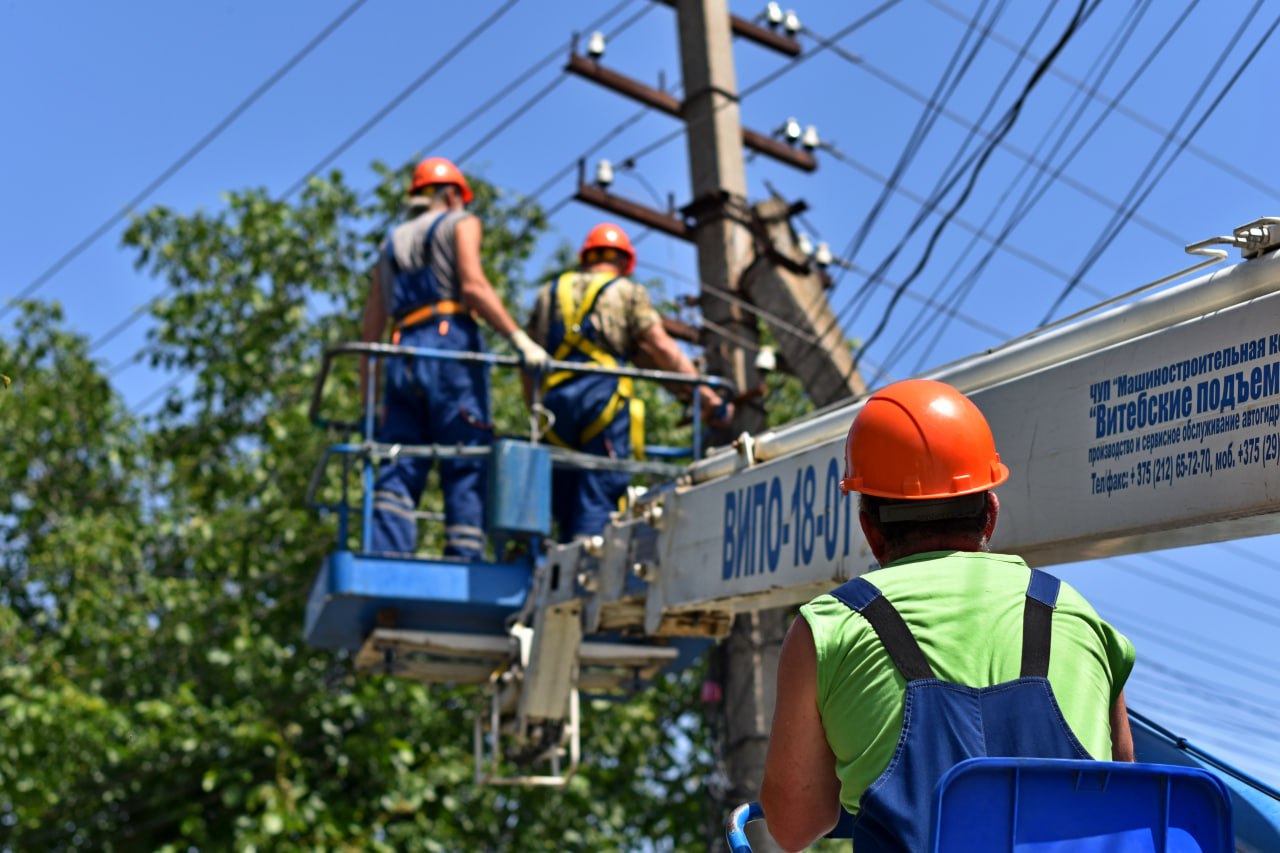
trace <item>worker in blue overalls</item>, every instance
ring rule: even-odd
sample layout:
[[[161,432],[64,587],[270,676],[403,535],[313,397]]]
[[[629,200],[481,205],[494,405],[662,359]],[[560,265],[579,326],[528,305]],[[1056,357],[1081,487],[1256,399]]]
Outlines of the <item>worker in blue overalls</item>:
[[[650,367],[697,376],[692,363],[669,336],[644,287],[628,278],[636,264],[635,250],[623,229],[608,222],[592,227],[580,249],[580,269],[565,273],[540,288],[527,329],[531,337],[552,353],[555,360],[583,362],[611,369],[640,357]],[[641,458],[644,447],[644,410],[631,379],[560,370],[548,373],[542,380],[542,401],[552,418],[545,437],[553,445],[614,459]],[[599,534],[624,495],[631,478],[627,472],[578,470],[558,466],[552,477],[552,510],[562,542]],[[699,387],[699,399],[714,423],[725,424],[732,416],[731,405],[710,388]]]
[[[481,264],[482,223],[465,209],[474,194],[459,169],[445,158],[431,157],[416,166],[407,200],[408,216],[387,237],[375,269],[363,319],[363,341],[381,342],[390,321],[393,327],[392,341],[401,345],[473,353],[485,351],[477,316],[510,341],[531,371],[546,365],[548,354],[516,325],[487,279]],[[379,442],[391,444],[438,444],[453,447],[487,446],[491,441],[488,367],[482,364],[462,361],[397,357],[386,364],[384,411],[377,435]],[[372,541],[364,545],[369,552],[412,556],[417,547],[416,509],[432,460],[401,455],[382,464],[375,485]],[[483,458],[441,459],[440,474],[445,506],[445,556],[481,559],[487,542],[484,528],[485,462]],[[364,398],[367,372],[362,364],[361,389]]]
[[[950,386],[925,379],[893,383],[870,397],[853,422],[846,441],[846,476],[841,489],[861,493],[859,517],[868,545],[882,568],[804,604],[786,637],[778,661],[776,704],[760,799],[770,833],[786,850],[803,849],[835,826],[843,808],[854,815],[853,838],[856,853],[924,850],[929,840],[931,798],[938,779],[960,760],[987,755],[1133,761],[1133,748],[1122,690],[1135,660],[1132,643],[1102,619],[1077,591],[1011,555],[987,552],[1000,507],[993,490],[1009,477],[984,416],[971,401]]]

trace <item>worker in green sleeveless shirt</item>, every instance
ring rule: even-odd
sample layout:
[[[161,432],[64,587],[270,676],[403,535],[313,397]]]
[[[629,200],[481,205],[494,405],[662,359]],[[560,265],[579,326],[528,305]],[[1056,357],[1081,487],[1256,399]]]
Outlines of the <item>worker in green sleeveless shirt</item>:
[[[1048,698],[1042,703],[1013,703],[1012,721],[984,722],[993,729],[1016,728],[1026,722],[1049,729],[1057,747],[1031,748],[1014,736],[1006,754],[1133,761],[1133,748],[1122,690],[1136,657],[1130,641],[1103,620],[1078,592],[1045,573],[1031,570],[1019,557],[986,551],[1000,511],[993,488],[1008,478],[985,419],[972,402],[945,383],[909,379],[873,394],[855,419],[846,444],[847,472],[842,489],[861,493],[859,516],[866,540],[882,568],[803,605],[785,640],[778,664],[776,705],[760,798],[770,832],[785,849],[802,849],[834,828],[843,808],[854,815],[855,849],[914,849],[914,843],[860,841],[859,823],[870,824],[869,834],[894,835],[878,799],[898,797],[898,816],[925,811],[934,780],[902,780],[923,772],[910,766],[908,740],[925,739],[915,754],[938,752],[929,737],[949,738],[952,733],[920,730],[953,728],[945,713],[928,715],[918,700],[905,727],[908,685],[925,685],[974,694],[1029,682]],[[1052,584],[1052,596],[1032,598],[1041,581]],[[920,790],[904,799],[892,790],[906,783]],[[1034,620],[1042,638],[1031,648]],[[928,814],[917,814],[927,833]]]

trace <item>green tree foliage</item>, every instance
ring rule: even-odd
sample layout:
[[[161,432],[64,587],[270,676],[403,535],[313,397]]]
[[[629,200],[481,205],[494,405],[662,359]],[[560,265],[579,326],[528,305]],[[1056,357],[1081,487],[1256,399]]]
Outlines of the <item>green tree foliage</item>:
[[[406,170],[380,167],[384,182],[363,199],[336,173],[311,181],[295,204],[256,188],[228,194],[215,211],[185,214],[159,206],[134,219],[124,243],[164,286],[145,354],[151,365],[183,375],[157,414],[141,419],[127,411],[86,351],[85,338],[66,332],[57,307],[26,303],[13,338],[0,340],[0,368],[15,378],[0,406],[0,706],[0,850],[268,850],[702,849],[710,817],[701,789],[711,774],[709,739],[696,705],[697,671],[670,678],[625,703],[586,702],[583,771],[565,790],[477,788],[471,782],[470,719],[479,699],[473,691],[430,687],[385,677],[354,677],[346,657],[307,648],[300,640],[306,590],[334,534],[303,505],[309,475],[327,439],[307,418],[309,395],[325,345],[355,337],[373,251],[395,214]],[[478,180],[476,209],[484,221],[486,272],[509,302],[528,285],[520,272],[545,224],[539,210]],[[525,424],[516,382],[495,382],[498,410],[514,430]],[[354,371],[338,370],[327,405],[354,412]]]

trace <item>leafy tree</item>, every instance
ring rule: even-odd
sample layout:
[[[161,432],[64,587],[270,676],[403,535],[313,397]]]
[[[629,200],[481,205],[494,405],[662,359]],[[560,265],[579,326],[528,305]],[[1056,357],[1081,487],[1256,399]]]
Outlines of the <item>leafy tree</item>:
[[[134,219],[123,242],[165,286],[145,353],[150,365],[184,375],[154,417],[130,414],[88,354],[85,339],[66,330],[56,306],[26,304],[13,338],[0,340],[0,369],[16,381],[0,401],[0,469],[9,487],[0,497],[0,821],[0,849],[361,849],[701,849],[709,816],[701,788],[712,765],[705,726],[694,705],[697,671],[667,679],[628,703],[587,702],[583,771],[564,791],[478,788],[471,784],[470,716],[478,699],[473,692],[352,674],[348,659],[300,643],[305,593],[334,533],[303,506],[309,475],[328,439],[308,421],[307,406],[320,354],[328,344],[354,338],[373,251],[393,217],[408,168],[379,167],[384,180],[373,194],[362,198],[336,173],[310,181],[296,204],[272,198],[263,188],[231,192],[216,210],[184,214],[159,206]],[[476,180],[477,210],[485,223],[485,271],[508,301],[528,285],[520,271],[545,223],[537,208]],[[495,383],[496,409],[515,431],[525,422],[515,383]],[[354,373],[337,373],[328,405],[354,410]]]

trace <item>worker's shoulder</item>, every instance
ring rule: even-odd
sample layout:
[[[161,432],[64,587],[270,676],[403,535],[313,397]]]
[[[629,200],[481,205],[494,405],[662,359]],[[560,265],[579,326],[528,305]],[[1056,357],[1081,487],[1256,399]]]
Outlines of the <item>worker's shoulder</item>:
[[[917,613],[936,607],[950,608],[977,605],[980,597],[992,597],[992,601],[1008,601],[1026,595],[1032,570],[1019,555],[985,552],[939,551],[917,554],[891,563],[866,575],[865,579],[897,607],[907,607]],[[1085,598],[1064,581],[1060,587],[1057,605],[1061,611],[1096,618],[1096,614]],[[837,599],[830,593],[822,597],[828,605],[837,603]]]
[[[961,551],[934,551],[913,555],[893,562],[867,575],[867,579],[891,599],[896,591],[910,592],[955,585],[969,585],[965,579],[980,575],[985,579],[987,589],[1021,585],[1025,587],[1029,579],[1030,569],[1022,558],[1013,554]]]

